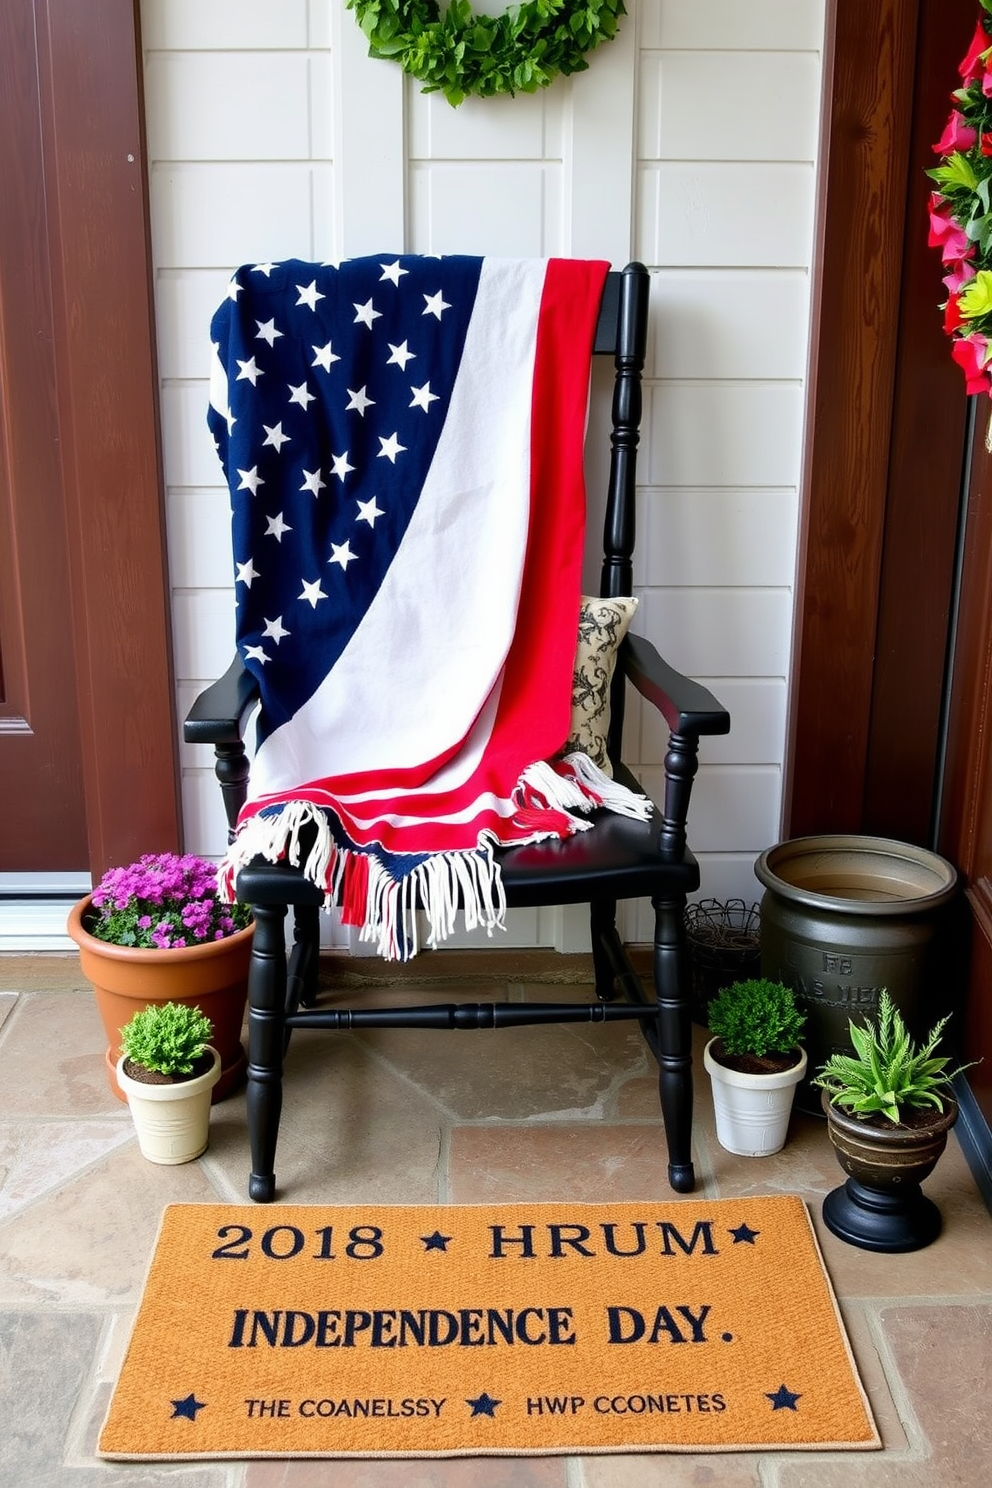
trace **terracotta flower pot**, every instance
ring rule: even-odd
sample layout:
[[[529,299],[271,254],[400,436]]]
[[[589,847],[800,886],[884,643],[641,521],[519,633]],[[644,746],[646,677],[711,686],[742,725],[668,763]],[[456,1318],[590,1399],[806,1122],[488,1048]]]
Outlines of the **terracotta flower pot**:
[[[832,1105],[825,1090],[821,1102],[827,1117],[829,1135],[842,1168],[850,1175],[844,1185],[828,1194],[823,1204],[823,1218],[829,1229],[840,1238],[862,1249],[893,1252],[917,1250],[931,1243],[941,1231],[941,1217],[936,1205],[921,1192],[920,1183],[929,1176],[946,1146],[948,1134],[958,1115],[958,1105],[951,1095],[943,1095],[944,1112],[933,1109],[926,1124],[906,1126],[868,1122]]]
[[[87,896],[72,907],[66,929],[79,948],[82,971],[92,984],[108,1044],[105,1058],[109,1088],[118,1099],[126,1099],[115,1075],[120,1052],[120,1030],[136,1013],[153,1004],[171,1002],[198,1007],[213,1023],[212,1043],[221,1057],[221,1074],[211,1096],[215,1102],[233,1093],[243,1082],[248,1061],[241,1043],[254,924],[219,941],[166,950],[138,949],[110,944],[91,935],[84,925],[91,908],[91,896]]]

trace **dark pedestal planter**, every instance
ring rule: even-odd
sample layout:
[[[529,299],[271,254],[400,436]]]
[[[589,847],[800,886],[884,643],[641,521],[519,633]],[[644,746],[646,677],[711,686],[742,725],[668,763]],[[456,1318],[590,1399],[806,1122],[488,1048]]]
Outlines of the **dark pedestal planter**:
[[[867,1123],[831,1105],[825,1092],[821,1095],[829,1133],[842,1168],[850,1175],[845,1184],[828,1194],[822,1205],[824,1223],[836,1236],[859,1248],[892,1253],[915,1251],[932,1243],[941,1232],[942,1220],[937,1206],[921,1191],[920,1183],[929,1176],[946,1146],[948,1133],[958,1117],[958,1105],[951,1096],[944,1096],[944,1112],[932,1111],[926,1126],[917,1127]]]

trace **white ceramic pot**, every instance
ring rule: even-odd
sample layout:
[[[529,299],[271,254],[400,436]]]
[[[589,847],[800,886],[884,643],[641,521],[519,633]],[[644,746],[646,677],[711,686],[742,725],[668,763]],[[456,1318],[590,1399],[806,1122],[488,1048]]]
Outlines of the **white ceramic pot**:
[[[803,1077],[807,1066],[805,1050],[799,1050],[800,1060],[788,1070],[769,1074],[742,1073],[726,1067],[711,1057],[712,1039],[704,1049],[704,1066],[710,1075],[718,1138],[724,1149],[737,1155],[752,1156],[772,1155],[784,1146],[796,1087]]]
[[[158,1164],[178,1164],[190,1161],[202,1154],[208,1143],[211,1091],[221,1075],[221,1058],[213,1046],[206,1046],[213,1058],[212,1066],[207,1072],[191,1080],[173,1084],[151,1085],[134,1080],[124,1072],[124,1057],[118,1061],[116,1071],[118,1082],[127,1099],[138,1137],[140,1150],[145,1158]]]

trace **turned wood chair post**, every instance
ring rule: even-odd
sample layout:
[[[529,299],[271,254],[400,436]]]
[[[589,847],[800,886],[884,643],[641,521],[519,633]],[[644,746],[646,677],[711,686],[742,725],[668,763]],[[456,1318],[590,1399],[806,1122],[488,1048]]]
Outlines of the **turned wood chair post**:
[[[687,840],[686,823],[692,783],[698,769],[698,735],[672,731],[664,763],[666,781],[659,844],[660,856],[677,861],[684,852]]]
[[[256,903],[253,907],[255,929],[249,985],[247,1114],[251,1148],[250,1198],[267,1203],[275,1196],[274,1159],[282,1102],[282,1072],[285,1043],[285,1017],[287,982],[285,934],[285,906]]]
[[[615,374],[611,408],[610,461],[603,540],[604,556],[601,570],[600,593],[602,597],[628,596],[633,588],[632,557],[636,535],[636,464],[642,406],[641,377],[646,355],[649,282],[642,265],[630,263],[619,276],[614,359]],[[615,995],[615,971],[605,947],[607,937],[615,934],[617,900],[601,898],[592,900],[590,911],[596,996],[600,1001],[610,1001]],[[614,762],[620,759],[624,718],[625,682],[619,667],[611,685],[611,708],[607,752]]]
[[[646,352],[649,283],[640,265],[631,263],[620,275],[620,284],[615,361],[616,376],[613,388],[610,468],[604,529],[604,559],[602,567],[600,592],[603,597],[630,595],[632,587],[632,556],[636,534],[635,513],[636,463],[642,405],[641,378]]]
[[[295,1012],[299,1006],[312,1007],[316,1002],[318,986],[320,938],[320,908],[315,905],[297,905],[294,909],[294,940],[290,958],[287,985],[286,1010],[288,1014]],[[285,1043],[288,1048],[289,1034],[287,1030]]]
[[[641,264],[630,264],[619,277],[619,295],[610,440],[611,451],[604,530],[604,557],[601,571],[600,594],[604,597],[629,596],[633,589],[632,557],[636,535],[636,467],[642,404],[641,376],[646,356],[649,282]],[[620,759],[624,718],[625,684],[619,667],[611,688],[611,719],[607,748],[610,759]]]
[[[230,743],[216,743],[215,748],[215,774],[220,784],[227,823],[229,844],[235,839],[238,815],[247,797],[250,768],[243,741],[239,740]]]
[[[654,960],[654,981],[657,1004],[657,1047],[649,1036],[659,1064],[659,1093],[669,1151],[668,1175],[671,1186],[677,1192],[692,1192],[694,1185],[691,1146],[693,1097],[692,1078],[692,1033],[690,1003],[686,994],[688,969],[683,924],[685,896],[652,898],[655,915]]]
[[[595,990],[598,1000],[605,1002],[612,1001],[616,995],[614,964],[607,949],[607,938],[615,933],[617,899],[598,897],[590,901],[590,921]]]

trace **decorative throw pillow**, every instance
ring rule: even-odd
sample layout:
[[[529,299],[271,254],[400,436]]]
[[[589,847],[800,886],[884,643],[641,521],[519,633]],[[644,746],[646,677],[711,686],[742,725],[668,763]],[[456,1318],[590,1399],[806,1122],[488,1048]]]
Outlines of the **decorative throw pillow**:
[[[613,775],[606,749],[606,742],[610,724],[610,688],[618,649],[628,629],[638,604],[638,599],[628,597],[607,599],[583,596],[581,601],[577,647],[574,664],[570,733],[562,753],[582,751],[606,774]]]

